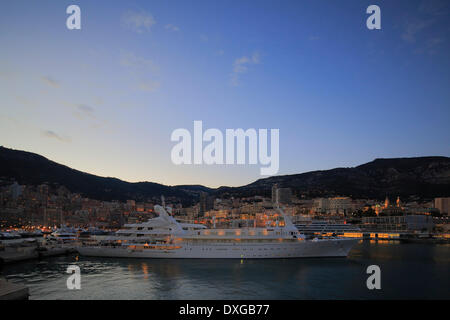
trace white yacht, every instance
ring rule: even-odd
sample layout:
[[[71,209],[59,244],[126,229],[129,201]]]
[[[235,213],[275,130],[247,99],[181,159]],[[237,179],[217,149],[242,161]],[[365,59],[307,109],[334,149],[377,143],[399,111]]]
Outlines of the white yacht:
[[[21,237],[21,236],[18,232],[12,231],[3,231],[1,232],[0,233],[0,240],[5,240],[20,239]]]
[[[125,225],[124,229],[117,231],[115,235],[102,240],[84,241],[77,249],[80,255],[108,257],[145,258],[271,258],[331,257],[346,257],[352,248],[360,240],[353,238],[334,238],[306,240],[280,208],[276,208],[284,218],[285,226],[281,227],[222,229],[208,229],[204,225],[180,223],[175,220],[162,206],[155,206],[155,210],[160,216],[151,219],[144,223]],[[170,214],[172,209],[167,208]]]
[[[73,228],[67,227],[63,227],[59,229],[58,229],[50,234],[51,235],[47,237],[47,240],[52,240],[63,243],[71,243],[77,241],[77,230]]]

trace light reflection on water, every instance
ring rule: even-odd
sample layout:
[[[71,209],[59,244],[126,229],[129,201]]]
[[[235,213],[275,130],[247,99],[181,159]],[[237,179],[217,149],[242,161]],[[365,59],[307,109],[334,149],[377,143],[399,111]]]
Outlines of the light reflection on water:
[[[450,245],[382,243],[363,242],[355,246],[348,258],[239,260],[215,259],[198,260],[156,259],[115,259],[68,256],[4,266],[1,274],[12,281],[26,284],[30,289],[31,299],[421,299],[450,299],[450,282],[448,274],[450,263]],[[366,286],[366,267],[375,263],[381,267],[382,290],[368,290]],[[68,290],[65,285],[67,280],[66,267],[71,264],[77,264],[81,270],[81,290]]]

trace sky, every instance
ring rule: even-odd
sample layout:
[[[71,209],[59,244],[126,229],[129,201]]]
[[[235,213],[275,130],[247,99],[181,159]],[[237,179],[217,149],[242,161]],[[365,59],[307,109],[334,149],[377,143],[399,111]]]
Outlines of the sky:
[[[450,156],[450,61],[449,57],[450,1],[365,1],[361,0],[321,1],[253,0],[223,1],[118,1],[6,0],[0,2],[0,146],[38,153],[54,161],[88,173],[131,181],[151,181],[169,185],[200,184],[211,187],[244,185],[261,178],[259,165],[174,165],[169,157],[175,144],[169,138],[176,128],[185,128],[192,132],[194,120],[202,120],[204,128],[230,129],[253,128],[279,129],[279,175],[343,167],[352,167],[378,158],[428,156]],[[369,30],[366,26],[367,6],[377,4],[381,10],[381,30]],[[81,30],[68,30],[66,8],[74,3],[81,8]]]

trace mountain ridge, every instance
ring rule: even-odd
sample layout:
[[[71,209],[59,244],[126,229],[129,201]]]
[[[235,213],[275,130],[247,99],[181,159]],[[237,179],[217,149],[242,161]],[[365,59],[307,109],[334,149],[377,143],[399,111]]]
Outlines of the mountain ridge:
[[[100,200],[114,200],[125,201],[129,199],[143,201],[163,195],[179,198],[183,202],[192,202],[198,199],[199,193],[204,192],[219,196],[242,196],[261,195],[270,196],[272,185],[276,183],[281,187],[290,187],[296,195],[303,195],[309,198],[325,196],[350,196],[356,198],[370,198],[379,199],[384,197],[388,194],[405,197],[431,198],[437,196],[450,196],[450,158],[443,156],[411,157],[393,158],[378,158],[370,162],[354,167],[343,167],[326,170],[319,170],[295,174],[275,176],[259,179],[244,186],[211,188],[200,185],[181,185],[169,186],[153,182],[128,182],[112,177],[103,177],[83,172],[55,162],[37,154],[25,151],[0,147],[0,177],[16,180],[20,184],[38,185],[44,183],[54,183],[65,186],[72,192],[80,193],[84,196]]]

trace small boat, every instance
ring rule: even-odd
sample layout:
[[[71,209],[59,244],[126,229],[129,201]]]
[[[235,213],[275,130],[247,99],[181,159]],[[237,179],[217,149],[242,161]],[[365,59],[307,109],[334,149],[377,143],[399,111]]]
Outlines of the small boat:
[[[55,241],[65,243],[72,243],[77,241],[78,239],[78,235],[77,231],[73,228],[67,227],[63,227],[59,229],[58,229],[52,233],[48,236],[47,235],[47,240],[51,241]]]
[[[3,231],[4,232],[0,232],[0,240],[5,240],[20,239],[21,237],[22,236],[18,233],[17,232]]]

